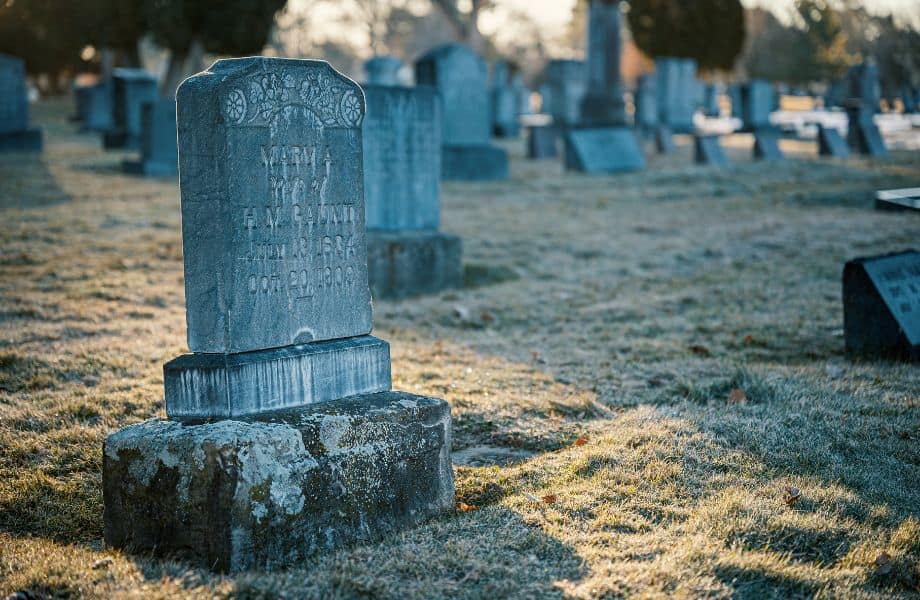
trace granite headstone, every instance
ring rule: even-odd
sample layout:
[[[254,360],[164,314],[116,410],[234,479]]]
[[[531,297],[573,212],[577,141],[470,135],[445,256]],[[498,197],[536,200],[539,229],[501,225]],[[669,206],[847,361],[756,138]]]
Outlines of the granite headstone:
[[[846,350],[850,355],[920,361],[920,252],[910,250],[903,252],[875,257],[855,259],[846,263],[843,275],[844,331]]]
[[[382,55],[378,55],[369,59],[364,63],[365,77],[366,84],[373,85],[401,85],[400,74],[405,65],[401,60],[395,57]]]
[[[153,75],[141,69],[124,69],[120,68],[113,71],[112,82],[112,128],[104,133],[103,144],[106,149],[140,149],[142,126],[142,108],[145,103],[153,102],[158,99],[157,82]]]
[[[531,159],[552,159],[558,156],[557,144],[558,138],[557,133],[552,125],[532,125],[528,127],[527,142],[527,156]]]
[[[668,126],[676,133],[690,133],[694,130],[693,117],[696,107],[695,91],[696,87],[696,61],[692,59],[665,57],[656,60],[656,92],[658,104],[659,121]]]
[[[591,128],[606,127],[621,127],[627,124],[620,67],[621,57],[621,13],[619,0],[589,0],[588,11],[588,29],[586,54],[587,88],[580,109],[579,126]]]
[[[743,130],[750,132],[771,127],[770,116],[773,109],[775,92],[769,82],[761,80],[751,80],[741,86],[741,93]]]
[[[505,138],[515,138],[519,136],[520,130],[518,115],[520,104],[518,93],[511,85],[510,69],[508,64],[503,61],[497,61],[493,67],[491,95],[491,106],[492,132],[496,137]]]
[[[111,80],[104,80],[93,85],[87,90],[86,111],[82,124],[81,131],[103,133],[113,128],[112,89]]]
[[[653,135],[659,123],[656,93],[655,76],[646,74],[640,76],[637,80],[637,85],[633,96],[634,112],[634,123],[637,129],[646,137]]]
[[[843,104],[846,109],[849,121],[847,139],[849,146],[862,154],[878,158],[887,157],[887,149],[874,118],[879,109],[881,96],[878,67],[872,64],[864,64],[851,66],[847,75],[847,93]]]
[[[150,176],[178,176],[178,152],[176,130],[176,102],[171,99],[159,99],[153,102],[145,103],[142,107],[142,122],[140,146],[140,160],[125,161],[122,167],[128,173]]]
[[[39,129],[29,128],[27,88],[26,87],[24,63],[21,59],[0,53],[0,152],[25,152],[40,151],[42,147],[42,134]]]
[[[580,107],[587,88],[586,67],[583,61],[568,59],[553,59],[548,62],[545,69],[546,89],[548,93],[548,98],[544,95],[543,112],[550,114],[557,129],[562,129],[577,124],[580,118]]]
[[[643,170],[646,165],[645,158],[634,132],[629,127],[592,129],[584,128],[572,129],[566,134],[565,155],[566,169],[588,173],[616,173]]]

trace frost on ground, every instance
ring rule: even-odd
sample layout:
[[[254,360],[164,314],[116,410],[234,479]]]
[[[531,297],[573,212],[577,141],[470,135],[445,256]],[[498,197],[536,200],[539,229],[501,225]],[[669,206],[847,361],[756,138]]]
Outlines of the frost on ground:
[[[447,399],[453,405],[455,450],[475,449],[455,471],[462,511],[376,545],[355,547],[285,572],[221,578],[172,562],[121,555],[101,548],[101,439],[111,431],[162,413],[162,364],[186,349],[177,182],[126,177],[118,170],[123,155],[101,152],[94,138],[73,135],[64,104],[44,104],[34,112],[49,141],[43,156],[0,156],[0,208],[4,216],[0,260],[0,591],[32,590],[66,596],[150,596],[337,597],[594,597],[623,595],[908,597],[920,593],[920,372],[917,366],[849,360],[843,355],[841,273],[846,259],[920,246],[920,216],[873,211],[873,190],[918,185],[920,157],[899,151],[887,162],[818,160],[810,143],[783,141],[786,163],[751,163],[749,137],[737,136],[724,142],[733,167],[695,168],[686,139],[673,157],[653,157],[644,173],[602,178],[563,174],[558,164],[522,160],[522,142],[512,143],[512,180],[500,183],[444,185],[442,230],[463,237],[467,287],[417,301],[375,302],[375,334],[392,343],[394,388]]]

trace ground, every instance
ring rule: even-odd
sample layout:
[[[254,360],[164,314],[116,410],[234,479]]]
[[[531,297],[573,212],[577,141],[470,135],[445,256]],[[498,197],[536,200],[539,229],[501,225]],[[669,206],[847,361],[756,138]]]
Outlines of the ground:
[[[593,177],[563,173],[557,162],[525,162],[520,141],[506,144],[513,156],[510,182],[444,185],[443,229],[464,238],[467,287],[416,301],[375,303],[375,334],[392,342],[394,387],[447,399],[453,408],[458,511],[381,543],[351,548],[280,573],[249,573],[229,578],[103,548],[100,450],[104,436],[126,425],[163,414],[162,364],[186,350],[177,181],[133,178],[118,171],[122,155],[102,152],[96,137],[75,135],[63,101],[38,105],[33,119],[46,130],[46,150],[41,156],[0,155],[0,357],[0,593],[30,590],[38,597],[193,597],[588,598],[618,596],[883,597],[920,595],[920,368],[906,364],[849,360],[843,353],[841,275],[846,259],[920,246],[920,217],[872,210],[872,190],[919,184],[920,153],[897,152],[885,162],[819,160],[809,142],[783,141],[793,160],[777,165],[750,162],[750,137],[729,138],[730,169],[694,167],[686,139],[674,157],[653,157],[644,173]]]

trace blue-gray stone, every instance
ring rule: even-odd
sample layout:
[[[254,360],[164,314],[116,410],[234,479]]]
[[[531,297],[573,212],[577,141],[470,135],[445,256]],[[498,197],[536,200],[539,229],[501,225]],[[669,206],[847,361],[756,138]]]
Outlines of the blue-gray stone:
[[[557,144],[558,136],[557,129],[551,125],[535,125],[528,127],[527,148],[527,156],[531,159],[552,159],[558,156]]]
[[[176,104],[174,99],[160,99],[153,102],[145,103],[142,110],[141,155],[140,161],[126,161],[123,166],[126,172],[150,176],[178,176],[178,152],[176,128]]]
[[[613,173],[633,171],[644,169],[646,165],[644,154],[632,129],[621,126],[621,128],[577,129],[569,130],[566,134],[565,161],[567,169],[588,173]]]
[[[843,275],[844,331],[846,350],[848,354],[872,357],[882,357],[905,360],[920,361],[920,252],[910,250],[899,253],[852,260],[846,263]]]
[[[510,68],[506,61],[498,61],[493,65],[492,82],[492,87],[490,91],[492,127],[492,132],[496,137],[505,138],[516,138],[520,132],[520,127],[518,119],[518,114],[520,107],[519,91],[512,87]]]
[[[367,236],[368,252],[368,272],[372,293],[375,298],[399,299],[440,292],[446,289],[463,287],[462,242],[459,237],[435,231],[404,230],[400,231],[369,231]]]
[[[508,179],[510,173],[507,153],[502,149],[492,145],[485,144],[472,146],[443,146],[442,151],[442,179],[448,181],[496,181]]]
[[[727,166],[729,162],[719,142],[719,136],[715,135],[700,135],[698,134],[694,136],[694,159],[697,164],[721,166]]]
[[[702,104],[703,112],[706,116],[713,117],[719,117],[721,113],[721,109],[719,101],[721,94],[720,86],[716,84],[705,84],[703,87],[703,95]]]
[[[112,83],[112,128],[104,133],[103,143],[105,148],[139,149],[142,129],[142,108],[144,104],[158,99],[157,82],[154,76],[141,69],[120,69],[113,70]]]
[[[587,79],[585,62],[581,61],[568,59],[555,59],[549,61],[545,69],[545,90],[543,106],[543,112],[552,115],[555,126],[562,127],[576,125],[580,119],[581,104],[587,89]]]
[[[656,151],[660,154],[672,154],[676,149],[676,145],[670,128],[665,125],[659,125],[655,131],[655,141]]]
[[[90,86],[87,93],[85,112],[82,122],[81,131],[103,133],[113,128],[112,87],[111,80],[105,80]]]
[[[364,96],[359,86],[322,61],[252,57],[217,61],[209,70],[187,79],[177,90],[180,173],[188,339],[192,352],[235,353],[368,334],[371,329],[371,299],[368,285],[365,239],[361,126],[365,111]]]
[[[423,86],[413,88],[370,85],[364,87],[367,106],[363,134],[366,225],[369,230],[403,230],[438,229],[440,220],[441,119],[439,98],[434,88]]]
[[[416,84],[432,86],[438,90],[442,100],[442,144],[449,146],[458,146],[487,144],[490,140],[490,124],[486,66],[482,59],[465,46],[454,44],[439,47],[422,56],[415,64]]]
[[[369,85],[383,85],[390,86],[401,85],[400,73],[405,65],[401,60],[395,57],[382,55],[378,55],[371,58],[364,62],[365,79],[365,83]]]
[[[878,67],[874,64],[864,63],[851,66],[847,72],[845,92],[843,103],[845,107],[857,106],[865,108],[870,115],[879,112],[881,97],[881,91]]]
[[[828,84],[826,92],[823,99],[825,108],[838,107],[842,107],[846,98],[848,84],[846,79],[837,79],[832,81]]]
[[[751,80],[741,86],[741,96],[742,108],[740,117],[743,123],[743,131],[755,131],[759,129],[770,127],[770,115],[774,106],[775,91],[769,82],[761,80]]]
[[[637,86],[633,97],[634,103],[634,125],[646,136],[654,132],[659,123],[656,90],[656,80],[654,76],[650,75],[641,75],[637,81]]]
[[[778,130],[772,127],[759,129],[754,132],[755,141],[753,149],[753,155],[755,159],[773,161],[785,159],[783,153],[779,145],[780,135]]]
[[[621,20],[620,3],[607,0],[590,0],[588,8],[588,27],[586,57],[587,83],[586,93],[581,103],[579,125],[585,127],[597,128],[608,127],[620,127],[626,125],[626,116],[620,67],[621,59]]]
[[[40,129],[28,128],[28,103],[24,65],[21,59],[0,53],[0,151],[25,152],[42,150],[42,137]]]
[[[692,59],[665,57],[656,59],[656,93],[658,104],[659,121],[668,126],[676,133],[690,133],[694,130],[693,117],[696,107],[696,61]]]
[[[844,158],[849,156],[850,152],[848,146],[837,129],[818,124],[818,133],[819,155]]]
[[[233,418],[286,408],[297,407],[358,394],[388,391],[391,387],[389,344],[370,335],[352,338],[313,343],[259,351],[233,354],[187,354],[168,362],[164,367],[165,399],[167,416],[173,420]]]

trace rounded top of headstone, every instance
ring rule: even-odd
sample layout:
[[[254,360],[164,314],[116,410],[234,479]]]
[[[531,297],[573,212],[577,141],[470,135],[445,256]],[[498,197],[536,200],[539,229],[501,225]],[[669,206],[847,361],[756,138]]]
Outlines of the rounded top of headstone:
[[[177,89],[177,100],[187,94],[200,93],[204,89],[214,93],[220,102],[222,114],[228,123],[239,125],[263,125],[271,121],[274,116],[288,108],[299,108],[311,112],[322,125],[329,127],[359,128],[365,113],[364,93],[358,84],[335,69],[327,61],[299,59],[260,57],[218,59],[208,70],[187,78]]]
[[[403,61],[395,57],[387,55],[378,55],[372,57],[364,62],[365,69],[369,69],[378,68],[378,69],[391,68],[397,69],[403,66]]]
[[[483,62],[481,58],[471,49],[467,46],[462,44],[445,44],[429,51],[423,55],[416,61],[417,63],[430,61],[439,62],[453,59],[456,57],[467,58],[471,58],[478,62]]]

